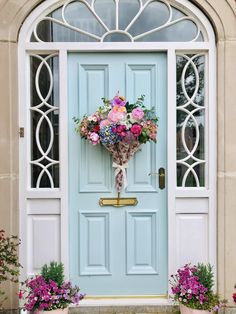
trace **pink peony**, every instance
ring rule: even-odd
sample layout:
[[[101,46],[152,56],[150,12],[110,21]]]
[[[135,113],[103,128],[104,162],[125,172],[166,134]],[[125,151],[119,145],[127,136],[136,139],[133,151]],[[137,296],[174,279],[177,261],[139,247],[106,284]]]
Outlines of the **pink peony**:
[[[134,136],[138,137],[141,133],[142,129],[143,128],[139,125],[136,124],[131,127],[131,131],[134,135]]]
[[[100,142],[99,139],[99,135],[97,133],[93,132],[89,135],[90,144],[91,143],[92,145],[96,145]]]
[[[137,107],[138,108],[133,109],[131,115],[132,113],[132,118],[135,120],[141,120],[144,116],[144,112],[141,108]]]
[[[117,123],[125,118],[126,114],[126,108],[124,107],[120,107],[116,105],[116,107],[115,105],[109,113],[108,116],[108,120],[112,122],[113,123]]]

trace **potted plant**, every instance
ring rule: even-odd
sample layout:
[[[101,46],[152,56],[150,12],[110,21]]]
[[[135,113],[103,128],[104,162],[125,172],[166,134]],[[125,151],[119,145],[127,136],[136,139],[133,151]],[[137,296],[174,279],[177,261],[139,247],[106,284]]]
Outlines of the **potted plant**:
[[[174,300],[179,302],[181,314],[198,314],[199,310],[207,313],[216,311],[226,302],[220,300],[218,295],[214,293],[213,289],[214,283],[214,278],[213,267],[209,264],[198,263],[196,266],[191,266],[191,264],[187,264],[182,268],[178,269],[176,274],[172,275],[170,282],[171,286],[171,290],[173,294]]]
[[[17,236],[13,236],[7,237],[4,230],[0,230],[0,284],[8,280],[12,282],[18,282],[18,280],[19,270],[21,266],[19,262],[18,261],[18,256],[17,252],[20,242]],[[0,289],[0,309],[2,308],[3,302],[8,298],[4,297],[5,292]]]
[[[79,304],[79,301],[84,298],[84,294],[79,293],[80,290],[78,286],[73,287],[70,281],[64,281],[64,267],[62,263],[52,262],[51,261],[50,265],[44,265],[41,270],[40,274],[35,276],[28,279],[22,283],[23,287],[19,294],[19,298],[24,298],[25,301],[23,309],[32,312],[36,314],[67,314],[69,304]]]

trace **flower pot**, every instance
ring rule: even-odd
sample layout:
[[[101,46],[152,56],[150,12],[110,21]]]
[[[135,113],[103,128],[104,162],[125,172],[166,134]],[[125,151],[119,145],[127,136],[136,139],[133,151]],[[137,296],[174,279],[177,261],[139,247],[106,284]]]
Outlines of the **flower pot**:
[[[64,309],[57,309],[49,311],[45,310],[36,312],[38,314],[68,314],[68,307]]]
[[[206,310],[193,309],[183,305],[184,304],[180,304],[180,310],[181,314],[212,314],[215,312]]]

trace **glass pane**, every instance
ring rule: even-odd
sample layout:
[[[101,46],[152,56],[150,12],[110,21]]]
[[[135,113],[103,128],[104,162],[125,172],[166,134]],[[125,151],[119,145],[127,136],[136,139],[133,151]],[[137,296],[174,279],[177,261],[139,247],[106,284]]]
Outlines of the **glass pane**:
[[[39,22],[36,29],[36,33],[38,38],[42,41],[47,42],[51,42],[53,38],[52,35],[52,23],[50,21],[44,20],[40,22]],[[32,39],[34,39],[35,38],[33,34]]]
[[[47,56],[31,57],[31,104],[30,108],[31,112],[31,188],[40,187],[48,188],[53,187],[59,187],[59,111],[58,107],[59,103],[59,63],[58,56],[51,57],[46,60]],[[50,80],[52,75],[53,81]]]
[[[202,32],[200,32],[198,38],[195,40],[198,42],[203,42],[204,40],[204,38]]]
[[[192,100],[193,104],[200,106],[204,106],[205,86],[205,56],[201,55],[201,56],[196,57],[191,62],[186,58],[182,56],[177,56],[177,73],[176,71],[177,79],[177,106],[181,106],[187,104],[188,100],[188,97],[191,98],[195,92],[195,96]],[[194,57],[194,56],[188,54],[188,57]],[[182,84],[182,79],[184,80],[184,84]],[[183,90],[182,85],[185,85]],[[181,76],[185,73],[184,77]]]
[[[196,24],[191,21],[187,20],[182,21],[176,23],[176,24],[166,27],[149,35],[139,38],[136,41],[148,42],[153,41],[153,42],[158,41],[162,42],[169,41],[184,42],[193,40],[196,37],[197,33],[197,28]]]
[[[168,8],[165,4],[158,2],[151,2],[143,11],[139,17],[134,23],[129,30],[129,31],[132,36],[136,36],[143,33],[156,28],[164,24],[168,20],[169,16],[169,12]]]
[[[116,8],[115,1],[113,0],[96,0],[95,5],[95,10],[96,12],[110,30],[111,30],[115,29],[116,25]]]
[[[87,35],[85,35],[77,31],[72,30],[62,25],[61,25],[54,23],[53,22],[52,32],[51,41],[56,42],[97,42],[98,40]]]
[[[172,21],[173,21],[175,20],[183,17],[187,15],[185,14],[179,10],[173,7],[172,8]]]
[[[104,42],[130,42],[131,40],[127,35],[119,33],[111,33],[113,34],[109,34],[104,38]]]
[[[78,2],[73,2],[66,6],[65,13],[65,17],[67,22],[71,25],[95,35],[102,36],[105,32],[105,28],[101,25],[93,14],[85,4],[77,1]],[[105,12],[108,14],[109,10]]]
[[[123,30],[126,28],[133,19],[138,12],[140,7],[140,4],[138,0],[120,0],[119,3],[119,28]]]
[[[205,56],[185,55],[187,56],[177,56],[176,76],[177,80],[177,94],[176,98],[177,108],[177,136],[176,140],[177,146],[177,186],[187,186],[185,187],[201,186],[205,186]]]

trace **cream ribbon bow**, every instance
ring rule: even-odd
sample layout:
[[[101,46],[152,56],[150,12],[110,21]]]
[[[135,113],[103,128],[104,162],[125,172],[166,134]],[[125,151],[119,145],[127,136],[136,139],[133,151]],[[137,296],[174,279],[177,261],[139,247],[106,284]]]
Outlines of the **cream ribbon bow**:
[[[115,171],[115,177],[117,176],[120,171],[122,171],[123,177],[123,186],[124,190],[126,188],[128,183],[127,182],[126,168],[128,168],[128,163],[124,163],[123,165],[120,165],[114,162],[113,161],[112,167],[116,168]]]

